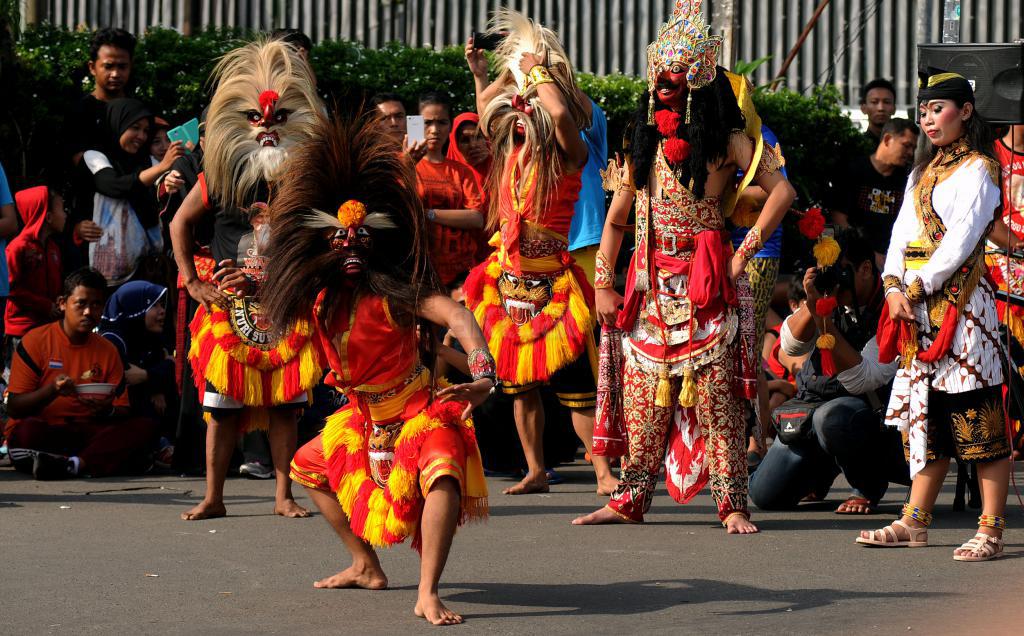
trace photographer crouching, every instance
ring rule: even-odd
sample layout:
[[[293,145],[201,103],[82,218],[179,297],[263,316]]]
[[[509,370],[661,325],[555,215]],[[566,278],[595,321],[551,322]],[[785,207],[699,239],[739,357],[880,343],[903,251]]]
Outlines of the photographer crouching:
[[[884,426],[882,416],[898,363],[880,364],[875,336],[880,311],[885,307],[881,278],[875,263],[873,248],[853,229],[836,236],[842,255],[831,268],[808,268],[803,281],[807,297],[805,303],[785,320],[780,331],[781,349],[789,356],[809,356],[796,374],[797,395],[775,410],[773,417],[779,436],[749,480],[750,498],[762,510],[794,509],[803,499],[823,500],[836,477],[842,472],[854,491],[835,511],[840,514],[871,514],[891,482],[910,485],[900,432]],[[821,334],[832,336],[823,340],[832,346],[825,352],[818,345]]]

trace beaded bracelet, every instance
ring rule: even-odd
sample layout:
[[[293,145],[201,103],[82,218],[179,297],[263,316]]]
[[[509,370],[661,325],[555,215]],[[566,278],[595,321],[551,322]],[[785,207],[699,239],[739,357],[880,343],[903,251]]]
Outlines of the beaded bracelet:
[[[981,514],[978,519],[978,525],[981,526],[989,527],[1001,530],[1005,529],[1005,518],[1000,516],[995,515]]]
[[[931,513],[908,503],[903,505],[902,515],[908,517],[917,521],[925,526],[929,526],[931,523],[933,518]]]

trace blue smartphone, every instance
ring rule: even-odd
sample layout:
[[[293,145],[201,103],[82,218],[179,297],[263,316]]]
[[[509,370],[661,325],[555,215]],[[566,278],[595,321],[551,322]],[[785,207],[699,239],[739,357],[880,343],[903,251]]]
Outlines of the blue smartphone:
[[[190,143],[192,148],[198,147],[199,141],[199,123],[197,118],[193,118],[185,123],[168,131],[168,137],[171,142],[180,141],[185,151],[190,152],[189,145]]]

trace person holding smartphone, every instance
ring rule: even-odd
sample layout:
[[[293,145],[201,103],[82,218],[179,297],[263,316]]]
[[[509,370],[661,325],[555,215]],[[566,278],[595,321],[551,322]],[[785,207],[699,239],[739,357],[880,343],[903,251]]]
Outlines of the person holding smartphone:
[[[405,154],[415,163],[419,162],[426,154],[426,143],[422,140],[411,140],[407,134],[407,112],[400,96],[394,93],[379,93],[371,98],[370,105],[378,110],[382,116],[381,124],[385,133],[400,144]]]
[[[445,157],[445,146],[451,131],[451,108],[449,102],[440,92],[429,92],[420,97],[419,110],[424,122],[426,156],[416,164],[417,188],[429,220],[430,258],[444,285],[450,287],[476,264],[475,257],[478,247],[478,231],[484,227],[481,192],[474,174],[466,165]]]

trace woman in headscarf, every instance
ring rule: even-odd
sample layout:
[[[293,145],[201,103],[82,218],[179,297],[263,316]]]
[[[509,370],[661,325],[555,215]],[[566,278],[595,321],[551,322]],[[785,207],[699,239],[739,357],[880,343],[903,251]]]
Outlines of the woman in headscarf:
[[[478,185],[483,191],[491,168],[491,153],[486,140],[479,128],[480,116],[472,112],[468,112],[458,115],[454,120],[453,125],[449,138],[447,153],[447,159],[462,163],[471,169],[476,177]]]
[[[148,252],[160,250],[163,242],[158,221],[154,185],[160,176],[169,170],[175,160],[184,153],[179,141],[172,143],[161,161],[154,165],[149,155],[149,145],[154,116],[140,101],[128,97],[110,101],[107,107],[106,140],[102,148],[90,149],[84,153],[76,183],[76,208],[74,212],[74,239],[77,245],[88,245],[88,264],[103,273],[111,286],[119,285],[129,279],[135,271],[139,258]]]
[[[100,334],[117,347],[125,366],[125,376],[131,408],[134,414],[159,419],[161,436],[172,437],[175,426],[178,397],[175,379],[175,363],[165,349],[163,336],[167,302],[167,288],[144,281],[132,281],[121,286],[108,300],[101,319]],[[164,442],[162,452],[169,445]],[[168,463],[167,458],[159,459]]]

